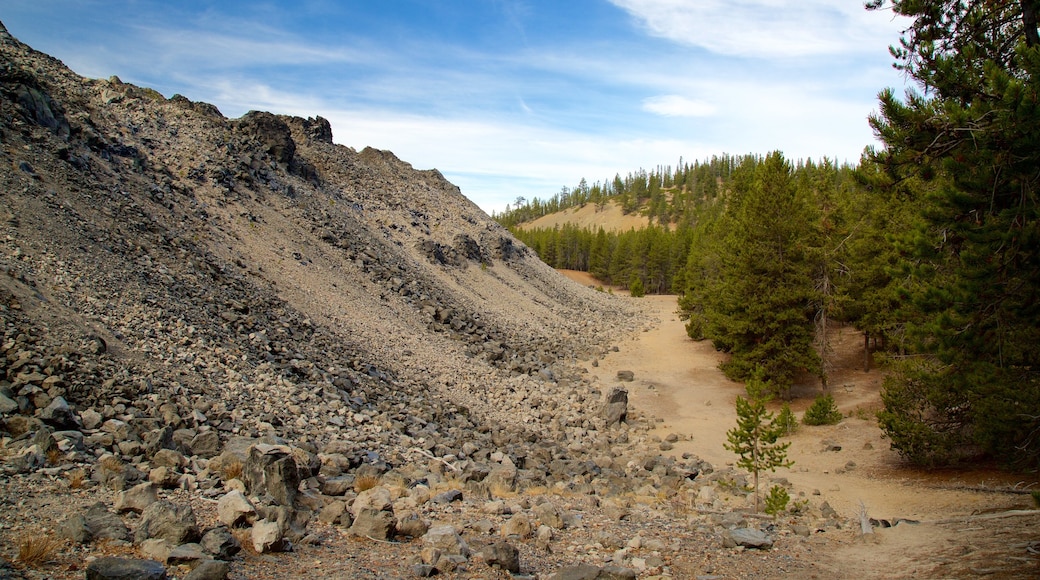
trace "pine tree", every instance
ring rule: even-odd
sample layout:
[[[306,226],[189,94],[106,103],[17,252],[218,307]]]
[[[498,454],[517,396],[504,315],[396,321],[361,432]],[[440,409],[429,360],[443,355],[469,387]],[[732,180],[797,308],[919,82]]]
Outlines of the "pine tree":
[[[765,376],[781,393],[787,393],[798,371],[819,372],[820,360],[813,346],[814,328],[812,314],[813,282],[808,252],[814,222],[809,201],[792,183],[791,168],[781,153],[775,152],[734,175],[736,194],[731,202],[725,237],[720,245],[720,280],[711,295],[705,296],[705,334],[721,349],[730,353],[732,357],[721,367],[731,379],[742,380],[748,378],[756,367],[764,368]]]
[[[894,441],[956,439],[958,455],[981,453],[1035,467],[1040,464],[1040,348],[1040,176],[1040,31],[1036,25],[1040,4],[1034,0],[974,2],[951,0],[877,0],[872,7],[888,7],[914,20],[894,52],[898,67],[925,88],[924,94],[910,91],[902,102],[889,90],[881,94],[881,113],[870,121],[886,148],[872,153],[893,188],[918,179],[916,224],[900,240],[905,252],[903,280],[900,289],[910,349],[926,358],[916,368],[906,369],[888,384],[882,423]],[[917,462],[935,462],[928,446],[908,445],[900,450]],[[899,402],[917,401],[917,405],[901,406]]]
[[[790,443],[776,443],[785,432],[785,425],[779,423],[771,412],[765,408],[772,388],[762,378],[763,374],[761,369],[757,369],[746,384],[747,398],[738,396],[736,402],[737,426],[727,432],[727,443],[723,446],[739,456],[736,466],[752,472],[754,480],[755,512],[759,510],[759,497],[760,473],[765,470],[772,471],[779,467],[790,467],[794,463],[786,458]]]

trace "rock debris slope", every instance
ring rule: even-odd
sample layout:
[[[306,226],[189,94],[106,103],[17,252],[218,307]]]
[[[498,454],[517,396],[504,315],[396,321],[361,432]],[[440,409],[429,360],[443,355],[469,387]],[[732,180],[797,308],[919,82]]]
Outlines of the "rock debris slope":
[[[77,366],[93,336],[105,346],[92,365],[112,364],[113,375],[56,381],[57,391],[78,408],[121,397],[174,403],[182,419],[197,410],[211,426],[254,437],[270,432],[317,442],[346,435],[384,454],[405,444],[399,438],[427,426],[418,418],[431,412],[468,417],[471,423],[524,430],[562,414],[541,412],[540,393],[553,396],[545,406],[589,403],[570,362],[594,357],[625,327],[629,312],[615,300],[562,279],[477,208],[435,170],[419,172],[387,152],[334,145],[329,122],[253,112],[234,120],[225,119],[213,106],[119,82],[80,78],[58,62],[19,43],[3,31],[2,204],[4,291],[37,326],[33,338],[55,342],[66,365]],[[404,405],[389,412],[391,400]]]

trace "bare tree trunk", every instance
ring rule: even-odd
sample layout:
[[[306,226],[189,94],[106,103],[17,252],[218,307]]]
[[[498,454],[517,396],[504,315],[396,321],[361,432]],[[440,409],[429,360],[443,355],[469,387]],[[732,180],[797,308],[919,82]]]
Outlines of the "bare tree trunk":
[[[864,332],[864,372],[869,372],[870,368],[870,336],[869,332]]]

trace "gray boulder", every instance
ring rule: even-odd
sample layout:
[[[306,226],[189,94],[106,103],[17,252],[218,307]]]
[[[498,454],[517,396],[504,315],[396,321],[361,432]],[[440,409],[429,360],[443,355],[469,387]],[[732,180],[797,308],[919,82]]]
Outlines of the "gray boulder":
[[[218,520],[225,525],[229,527],[234,527],[246,524],[250,524],[256,520],[257,515],[256,508],[244,494],[237,490],[227,493],[218,500],[217,508]]]
[[[89,563],[86,569],[86,580],[163,580],[167,578],[165,567],[161,563],[151,560],[129,559],[114,557],[101,557]]]
[[[767,549],[773,546],[773,539],[766,533],[753,528],[738,528],[729,531],[728,536],[736,546],[742,546],[747,548],[760,549]]]
[[[299,472],[291,450],[288,446],[278,445],[256,444],[250,448],[243,474],[244,481],[250,494],[258,496],[269,495],[274,503],[290,507],[294,505],[300,482]]]
[[[141,513],[150,505],[158,500],[158,493],[155,485],[150,482],[146,482],[137,485],[128,490],[122,491],[117,493],[114,506],[117,512],[121,513],[132,512]]]
[[[395,532],[395,518],[392,512],[366,508],[361,510],[356,514],[353,522],[350,528],[350,532],[356,536],[365,537],[376,540],[385,541],[391,539]]]
[[[229,566],[227,562],[216,560],[204,560],[197,565],[191,572],[184,576],[184,580],[225,580],[229,572]]]
[[[142,513],[141,520],[135,532],[135,542],[139,543],[150,538],[156,538],[165,539],[173,545],[177,545],[198,540],[200,536],[194,512],[189,505],[178,505],[165,500],[160,500],[148,506]]]
[[[485,561],[489,566],[503,569],[512,573],[519,573],[520,569],[519,556],[519,551],[515,546],[503,541],[497,541],[483,550],[482,554]]]
[[[201,538],[200,544],[204,550],[218,560],[229,560],[239,553],[241,549],[240,543],[230,532],[226,527],[220,526],[209,530]]]

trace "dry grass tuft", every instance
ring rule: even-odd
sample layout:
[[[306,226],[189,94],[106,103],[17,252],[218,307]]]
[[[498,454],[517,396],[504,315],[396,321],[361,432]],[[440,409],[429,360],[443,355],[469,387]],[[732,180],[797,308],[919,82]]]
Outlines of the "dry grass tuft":
[[[79,489],[83,488],[86,480],[86,471],[82,469],[75,469],[67,472],[66,476],[68,483],[70,489]]]
[[[36,567],[50,560],[62,543],[53,536],[32,536],[23,538],[18,543],[18,553],[15,560],[28,567]]]
[[[489,491],[491,497],[502,499],[512,499],[520,496],[515,490],[513,487],[501,482],[495,482],[490,486]]]
[[[358,493],[374,488],[379,484],[379,478],[374,475],[361,475],[356,478],[354,484],[354,490]]]
[[[49,465],[56,466],[61,465],[64,458],[64,454],[60,449],[56,447],[52,447],[46,454],[46,458]]]
[[[119,473],[125,468],[121,460],[113,455],[106,455],[100,459],[98,463],[103,469],[113,473]]]
[[[232,534],[238,541],[241,547],[241,556],[256,556],[260,554],[257,552],[253,543],[251,528],[240,529],[232,530]]]
[[[223,463],[221,467],[221,472],[224,482],[233,479],[240,479],[244,471],[244,465],[239,459],[231,458]]]

